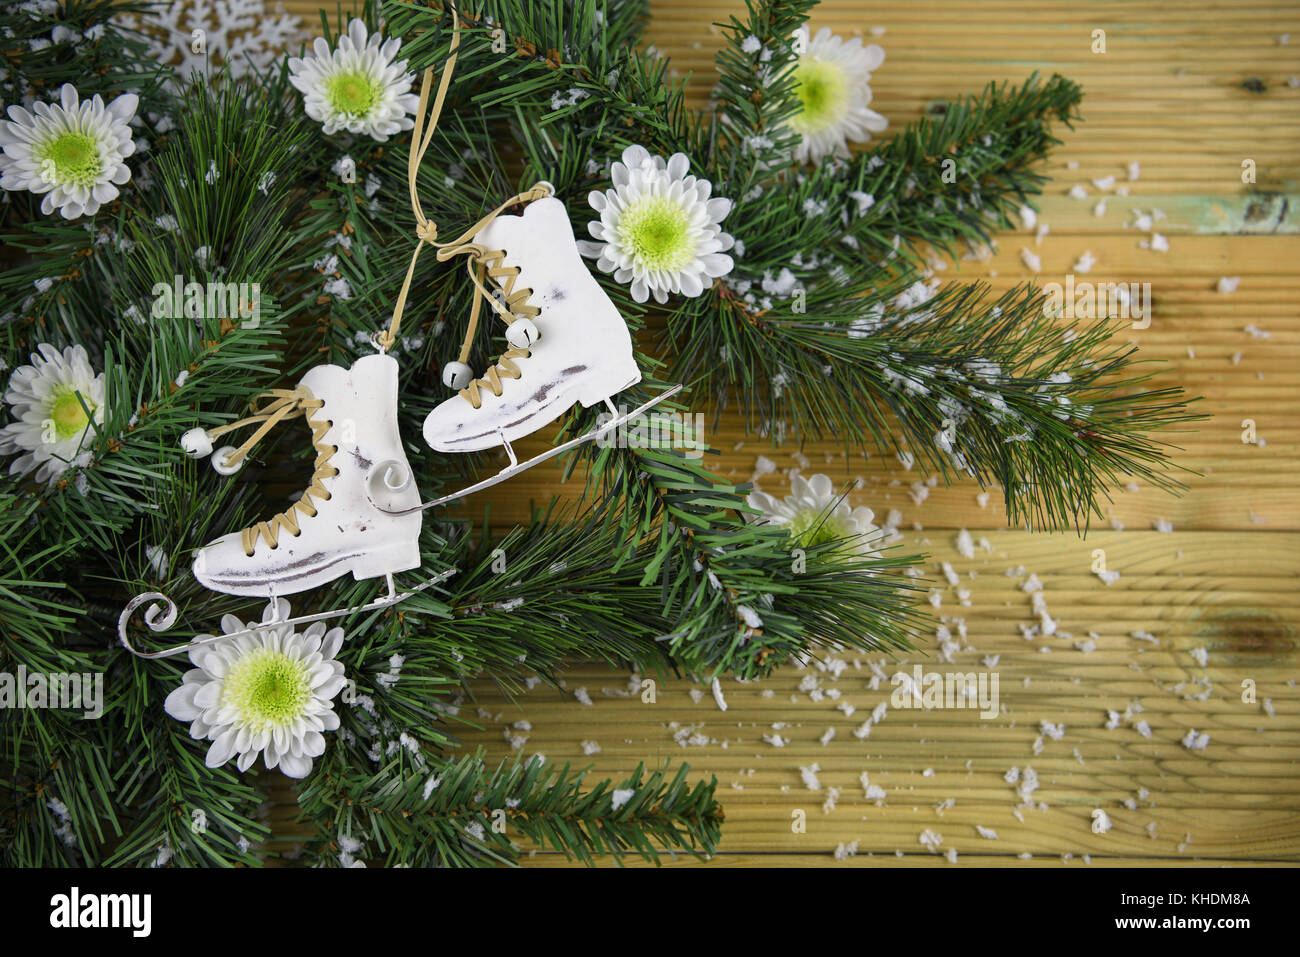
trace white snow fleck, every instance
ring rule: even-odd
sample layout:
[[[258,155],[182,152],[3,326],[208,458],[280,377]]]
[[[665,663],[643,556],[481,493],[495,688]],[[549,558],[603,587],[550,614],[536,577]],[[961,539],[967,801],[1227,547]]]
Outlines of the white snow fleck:
[[[930,829],[925,829],[918,838],[919,843],[924,846],[933,853],[938,853],[938,849],[943,840],[942,835],[938,834]]]

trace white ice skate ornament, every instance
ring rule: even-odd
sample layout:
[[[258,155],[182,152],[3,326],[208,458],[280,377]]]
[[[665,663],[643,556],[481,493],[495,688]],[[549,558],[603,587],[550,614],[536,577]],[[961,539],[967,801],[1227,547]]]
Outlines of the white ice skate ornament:
[[[597,438],[681,390],[678,384],[626,416],[619,416],[609,398],[642,380],[626,323],[581,259],[564,205],[554,197],[554,187],[544,181],[506,200],[451,242],[437,242],[438,228],[423,214],[417,190],[417,175],[440,114],[455,58],[458,34],[427,117],[433,69],[425,70],[413,130],[413,145],[408,158],[408,185],[418,239],[387,330],[376,339],[384,350],[395,342],[421,248],[432,245],[440,262],[464,255],[469,276],[476,289],[459,357],[443,368],[443,384],[460,392],[435,408],[426,419],[422,434],[436,451],[467,452],[504,446],[511,462],[498,476],[421,506],[420,510],[449,502],[504,480],[583,442]],[[603,401],[614,414],[613,422],[520,464],[509,443],[553,422],[576,403],[589,407]],[[509,347],[482,377],[475,379],[468,361],[483,302],[505,322]],[[377,507],[392,514],[408,514],[413,510],[375,501]],[[522,215],[502,215],[515,204],[524,206]],[[452,6],[454,29],[459,22]]]
[[[387,607],[431,585],[433,580],[405,593],[397,593],[392,574],[420,566],[419,539],[422,521],[417,508],[419,497],[396,424],[398,362],[386,353],[359,358],[350,369],[327,364],[310,369],[295,390],[273,390],[253,400],[253,416],[216,429],[187,431],[180,443],[194,459],[211,455],[212,466],[222,475],[234,475],[256,443],[277,424],[302,414],[311,428],[317,456],[310,485],[294,505],[270,519],[218,539],[197,551],[192,566],[196,579],[207,588],[229,594],[274,599],[321,586],[349,572],[358,580],[386,576],[388,595],[364,606],[292,619],[293,624],[336,617],[357,610]],[[175,607],[166,596],[153,592],[133,599],[119,620],[119,636],[124,646],[143,657],[162,657],[185,650],[194,643],[159,653],[141,653],[132,648],[124,630],[134,609],[147,600],[165,600],[170,609],[160,621],[161,605],[150,606],[144,621],[155,631],[165,630],[175,621]],[[226,446],[213,451],[213,439],[255,423],[260,426],[239,449]]]
[[[483,377],[468,383],[456,396],[441,403],[428,415],[423,428],[424,439],[435,451],[469,452],[502,446],[548,425],[579,401],[585,408],[600,403],[641,380],[630,335],[621,315],[581,260],[565,208],[558,200],[549,197],[532,201],[521,216],[498,216],[472,240],[490,262],[499,263],[488,275],[504,274],[529,295],[518,303],[529,307],[533,317],[523,316],[510,324],[506,335],[512,346]]]
[[[209,448],[213,439],[238,428],[261,422],[261,426],[240,449],[223,448],[212,455],[212,465],[224,475],[237,471],[254,444],[278,422],[302,412],[311,426],[317,457],[311,484],[295,504],[270,520],[224,536],[197,551],[192,565],[196,578],[205,587],[228,594],[274,598],[316,588],[350,571],[358,581],[415,568],[421,563],[418,540],[422,524],[378,511],[372,501],[397,509],[419,501],[396,423],[398,362],[387,354],[362,357],[349,369],[327,364],[309,369],[296,390],[276,390],[263,396],[272,400],[260,408],[255,400],[253,417],[208,432],[186,433],[183,444]]]

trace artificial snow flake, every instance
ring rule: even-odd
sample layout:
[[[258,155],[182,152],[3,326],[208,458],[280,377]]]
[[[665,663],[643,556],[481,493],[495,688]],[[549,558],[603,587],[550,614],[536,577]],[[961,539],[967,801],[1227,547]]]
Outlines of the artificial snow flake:
[[[645,303],[651,295],[662,305],[671,293],[693,298],[704,293],[708,280],[726,275],[733,269],[733,259],[724,253],[734,245],[734,239],[719,226],[733,206],[726,198],[710,198],[712,183],[688,174],[689,160],[684,153],[676,153],[666,161],[640,146],[630,146],[622,153],[622,161],[611,164],[612,190],[590,192],[588,201],[601,218],[588,224],[588,231],[599,242],[578,241],[581,254],[594,259],[601,272],[613,273],[616,282],[630,283],[633,300]]]
[[[304,107],[308,116],[322,123],[327,135],[343,130],[352,133],[362,133],[382,143],[390,136],[413,127],[411,116],[418,107],[419,96],[411,92],[414,75],[406,71],[407,60],[393,62],[402,42],[397,38],[385,39],[382,34],[369,35],[365,24],[358,18],[350,22],[347,34],[339,37],[337,49],[332,50],[323,38],[315,38],[312,53],[304,58],[290,57],[291,83],[304,95]]]
[[[0,187],[8,191],[28,190],[44,196],[40,210],[48,216],[57,210],[65,220],[95,214],[103,203],[118,197],[118,186],[128,182],[132,173],[122,160],[136,150],[128,124],[138,106],[138,97],[131,92],[117,97],[106,106],[99,95],[83,102],[73,84],[63,84],[55,105],[36,101],[30,111],[16,104],[8,107],[9,120],[0,121]]]
[[[267,769],[279,768],[290,777],[303,778],[310,772],[314,758],[324,753],[325,743],[322,733],[340,727],[332,702],[345,683],[343,665],[335,659],[345,637],[341,628],[327,630],[323,622],[315,622],[300,634],[289,624],[273,625],[244,635],[192,648],[187,655],[196,668],[185,673],[182,685],[167,697],[164,709],[174,718],[191,722],[190,736],[213,741],[205,761],[213,769],[236,757],[238,770],[246,771],[262,753]],[[271,600],[263,615],[263,623],[287,619],[291,608],[285,599]],[[221,623],[225,635],[256,626],[226,614]]]
[[[747,501],[750,506],[762,512],[761,523],[786,527],[799,547],[807,548],[838,541],[837,550],[845,554],[877,558],[881,530],[873,524],[874,512],[864,505],[854,508],[836,493],[830,478],[823,474],[815,474],[808,479],[796,474],[791,477],[791,494],[780,500],[757,489],[749,494]]]
[[[43,342],[31,356],[32,364],[15,368],[3,400],[9,405],[12,421],[0,431],[0,455],[24,453],[10,463],[9,472],[19,476],[36,468],[36,482],[56,480],[71,464],[83,464],[78,454],[91,428],[91,420],[100,425],[104,419],[105,378],[103,373],[96,374],[90,365],[85,348],[77,344],[61,351]]]
[[[846,40],[823,27],[814,37],[805,24],[796,31],[796,49],[803,50],[794,66],[795,89],[801,108],[790,120],[790,125],[802,138],[794,153],[797,162],[819,164],[828,157],[848,157],[847,141],[862,142],[870,140],[872,132],[880,132],[888,127],[888,119],[868,108],[873,97],[869,84],[871,73],[884,62],[885,53],[878,44],[863,45],[860,37]]]

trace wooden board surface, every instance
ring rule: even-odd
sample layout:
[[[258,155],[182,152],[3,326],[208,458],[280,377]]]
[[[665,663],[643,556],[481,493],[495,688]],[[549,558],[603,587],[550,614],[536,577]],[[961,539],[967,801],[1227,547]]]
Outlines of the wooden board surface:
[[[541,687],[510,703],[485,684],[471,688],[483,727],[462,739],[496,757],[511,752],[506,737],[524,735],[523,751],[592,768],[592,779],[622,776],[639,762],[688,761],[699,776],[716,775],[728,819],[716,865],[836,865],[836,846],[858,842],[853,864],[953,866],[919,842],[925,830],[943,836],[937,851],[957,850],[957,864],[1107,866],[1300,862],[1300,714],[1296,696],[1300,552],[1297,421],[1300,410],[1300,197],[1297,186],[1300,54],[1300,8],[1291,3],[995,3],[924,0],[894,7],[827,0],[812,22],[883,45],[888,59],[873,76],[874,106],[897,128],[918,117],[927,102],[979,91],[986,82],[1060,72],[1083,84],[1083,120],[1045,167],[1052,180],[1038,205],[1051,232],[1039,246],[1030,231],[1003,234],[995,258],[950,266],[946,281],[987,281],[999,291],[1030,277],[1018,255],[1022,246],[1041,256],[1040,282],[1060,281],[1086,251],[1096,258],[1090,281],[1151,283],[1155,306],[1151,327],[1130,333],[1145,357],[1166,362],[1156,382],[1183,385],[1213,417],[1177,439],[1190,490],[1178,500],[1147,488],[1117,489],[1107,520],[1087,538],[1006,530],[997,492],[981,507],[974,485],[937,488],[918,506],[909,486],[924,478],[890,463],[846,457],[830,443],[775,449],[728,417],[708,441],[724,452],[715,468],[733,479],[750,479],[758,458],[865,483],[853,503],[903,511],[909,544],[930,550],[940,614],[963,619],[967,638],[945,664],[936,639],[919,655],[884,669],[997,672],[1002,712],[990,721],[967,709],[891,710],[863,739],[852,734],[892,690],[888,678],[872,690],[868,657],[845,654],[842,674],[792,667],[761,683],[724,682],[725,713],[708,692],[680,681],[660,684],[655,705],[624,696],[628,675],[575,663],[564,696]],[[710,23],[744,11],[740,2],[659,0],[648,37],[689,82],[695,105],[707,96],[720,37]],[[494,520],[524,520],[529,504],[561,491],[555,470],[544,467],[516,481],[492,503]],[[1040,579],[1058,635],[1026,640],[1017,627],[1038,622],[1017,567]],[[1155,208],[1170,248],[1164,254],[1139,247],[1146,234],[1124,225]],[[1006,773],[1031,766],[1039,776],[1033,807],[1024,807]],[[1109,587],[1090,571],[1095,548],[1122,577]],[[961,558],[953,542],[962,527],[989,544]],[[881,806],[863,796],[862,772],[887,794]],[[1266,445],[1243,444],[1241,420],[1250,418]],[[1123,198],[1090,182],[1108,175],[1130,191]],[[290,1],[285,7],[314,23],[315,3]],[[1192,729],[1211,737],[1202,751],[1180,743]],[[292,833],[290,806],[276,811],[280,834]],[[1099,807],[1114,824],[1105,834],[1090,826]],[[1255,160],[1257,184],[1242,184],[1242,161]],[[954,589],[938,569],[945,560],[963,580]],[[807,833],[792,833],[792,812],[806,812]],[[1235,294],[1215,291],[1225,276],[1241,277]],[[786,485],[780,471],[760,482],[771,493]],[[1106,31],[1106,53],[1090,51],[1097,29]],[[818,791],[809,790],[801,769],[815,766]],[[1065,728],[1059,741],[1042,732],[1043,721]],[[1087,201],[1066,195],[1075,183],[1087,188]],[[1121,713],[1119,726],[1107,730],[1108,709]],[[1174,523],[1172,534],[1153,530],[1160,518]],[[997,840],[979,837],[976,825],[997,830]],[[831,787],[840,791],[832,809],[822,810]],[[1131,161],[1140,162],[1140,178],[1126,181]],[[541,853],[530,864],[565,863]],[[585,687],[590,707],[573,696]]]

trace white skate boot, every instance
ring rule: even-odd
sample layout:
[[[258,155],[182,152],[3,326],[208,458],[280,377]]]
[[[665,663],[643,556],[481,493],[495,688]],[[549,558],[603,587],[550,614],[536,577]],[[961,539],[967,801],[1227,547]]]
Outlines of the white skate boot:
[[[422,564],[418,540],[422,522],[420,511],[392,514],[420,503],[396,425],[398,361],[385,353],[359,358],[349,370],[331,364],[308,370],[297,389],[265,392],[250,418],[210,431],[195,428],[182,437],[183,448],[196,459],[212,453],[213,467],[226,476],[237,471],[253,445],[281,420],[303,414],[311,427],[317,456],[311,484],[295,504],[270,520],[222,537],[196,552],[192,570],[202,586],[228,594],[265,597],[284,596],[321,586],[350,571],[357,580],[389,575],[400,572]],[[260,422],[261,426],[238,450],[226,446],[212,452],[212,439],[236,428]]]
[[[549,424],[578,402],[588,408],[641,381],[626,322],[581,260],[564,205],[549,195],[531,200],[522,216],[497,215],[475,235],[471,243],[439,254],[441,258],[469,251],[485,273],[501,287],[509,314],[506,336],[511,346],[481,378],[470,381],[471,371],[464,361],[473,335],[473,320],[459,361],[447,364],[443,381],[460,393],[440,404],[428,415],[423,428],[424,438],[433,449],[446,452],[468,452],[506,445]]]

